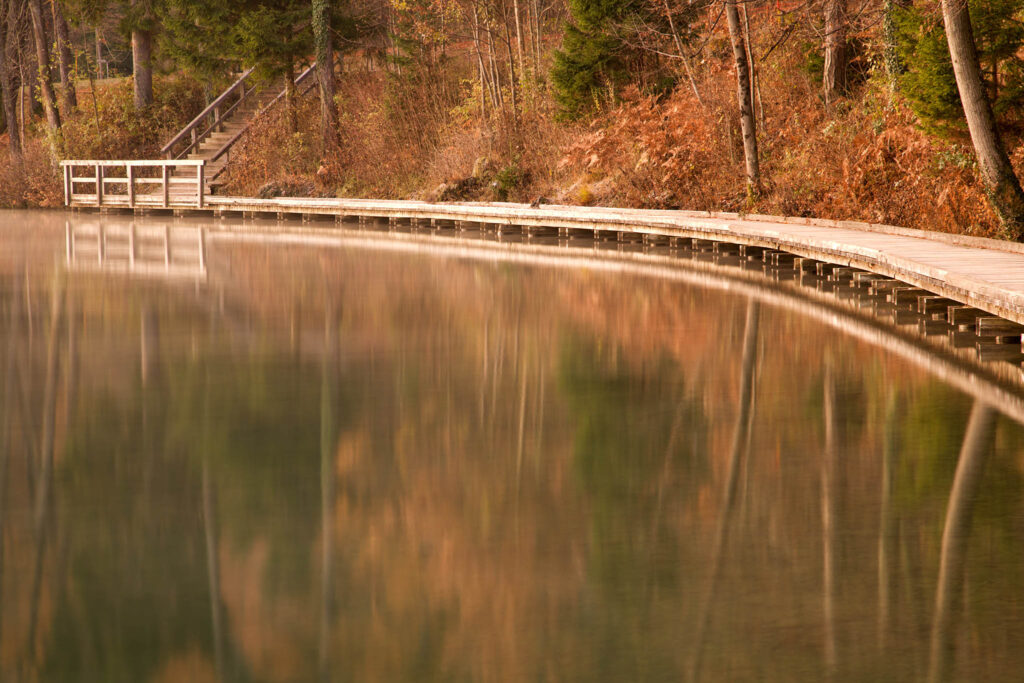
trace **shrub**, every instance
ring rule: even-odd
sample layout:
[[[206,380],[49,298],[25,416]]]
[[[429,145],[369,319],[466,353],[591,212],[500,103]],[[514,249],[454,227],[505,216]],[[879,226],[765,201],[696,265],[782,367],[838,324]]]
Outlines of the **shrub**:
[[[111,84],[97,85],[92,95],[81,96],[78,110],[64,122],[64,134],[67,159],[153,159],[161,157],[160,148],[203,109],[204,103],[202,88],[195,80],[182,76],[161,76],[154,79],[154,104],[140,112],[135,111],[131,79],[120,79]]]

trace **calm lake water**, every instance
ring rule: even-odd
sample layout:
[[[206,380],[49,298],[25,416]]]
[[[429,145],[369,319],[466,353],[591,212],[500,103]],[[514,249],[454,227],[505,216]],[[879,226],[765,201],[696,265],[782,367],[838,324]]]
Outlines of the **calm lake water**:
[[[691,258],[674,277],[517,251],[424,245],[430,238],[368,234],[330,245],[330,224],[314,224],[323,244],[257,240],[253,224],[0,212],[0,526],[0,679],[7,681],[860,681],[1019,680],[1024,669],[1024,438],[1017,395],[893,336],[767,285],[720,277],[714,266]]]

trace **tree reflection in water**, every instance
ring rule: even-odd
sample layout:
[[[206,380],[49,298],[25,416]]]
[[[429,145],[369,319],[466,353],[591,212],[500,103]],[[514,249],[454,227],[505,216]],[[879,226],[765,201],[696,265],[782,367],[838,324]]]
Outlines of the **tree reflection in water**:
[[[52,260],[23,272],[0,261],[3,365],[0,476],[0,678],[19,680],[650,680],[1007,678],[1024,664],[1014,643],[1024,632],[1024,611],[1015,596],[1021,578],[1021,428],[979,400],[968,418],[971,400],[882,349],[851,340],[804,317],[731,294],[632,277],[340,250],[272,249],[224,244],[207,250],[207,282],[178,284],[75,272],[53,279]]]

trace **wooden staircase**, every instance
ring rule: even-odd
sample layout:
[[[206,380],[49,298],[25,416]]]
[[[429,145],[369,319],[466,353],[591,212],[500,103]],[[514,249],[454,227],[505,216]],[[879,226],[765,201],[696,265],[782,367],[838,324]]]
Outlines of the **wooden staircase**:
[[[284,80],[279,80],[264,86],[254,86],[252,75],[255,69],[249,69],[163,147],[161,151],[168,160],[203,160],[205,164],[205,184],[207,192],[213,194],[223,182],[222,174],[230,160],[230,151],[257,118],[284,99],[286,90]],[[315,84],[315,62],[295,79],[296,92],[301,96],[309,92]],[[174,169],[173,176],[182,177],[191,171],[184,169]]]

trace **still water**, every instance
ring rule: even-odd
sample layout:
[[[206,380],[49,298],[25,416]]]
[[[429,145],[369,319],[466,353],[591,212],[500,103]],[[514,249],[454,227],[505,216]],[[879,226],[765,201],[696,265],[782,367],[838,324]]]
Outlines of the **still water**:
[[[840,681],[1019,680],[1024,669],[1024,431],[1007,410],[1008,393],[985,393],[984,382],[899,352],[883,335],[852,335],[838,322],[716,280],[684,281],[572,264],[509,262],[447,249],[394,251],[397,237],[371,235],[344,246],[259,241],[230,222],[195,223],[57,214],[0,213],[0,448],[0,679],[7,681]],[[89,231],[108,230],[102,254]]]

